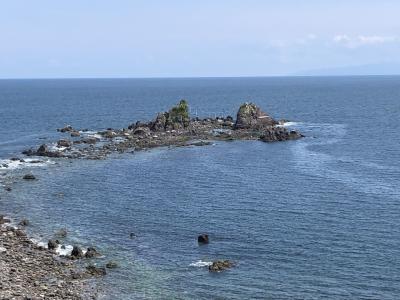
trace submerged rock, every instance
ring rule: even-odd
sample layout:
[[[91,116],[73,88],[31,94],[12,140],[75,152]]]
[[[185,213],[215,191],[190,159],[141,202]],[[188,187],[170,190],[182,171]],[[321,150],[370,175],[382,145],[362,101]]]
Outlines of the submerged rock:
[[[20,221],[18,225],[23,226],[28,226],[30,222],[29,221],[28,219],[24,219]]]
[[[93,265],[90,265],[86,267],[87,273],[88,273],[93,276],[103,276],[107,273],[105,268],[103,267],[97,267]]]
[[[230,268],[234,266],[233,262],[232,262],[228,260],[217,260],[219,261],[214,261],[209,267],[209,271],[212,272],[220,272]]]
[[[235,125],[235,129],[256,129],[261,128],[266,126],[270,126],[277,125],[278,122],[261,110],[259,107],[252,103],[243,103],[240,107],[237,113],[237,119]]]
[[[23,176],[23,179],[26,180],[34,180],[37,178],[32,174],[27,174]]]
[[[117,268],[118,266],[118,264],[114,261],[110,261],[106,264],[106,268],[111,269]]]

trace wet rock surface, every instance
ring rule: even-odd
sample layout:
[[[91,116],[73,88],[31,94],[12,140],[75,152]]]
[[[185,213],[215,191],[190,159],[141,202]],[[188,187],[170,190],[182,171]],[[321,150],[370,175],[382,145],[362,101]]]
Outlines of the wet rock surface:
[[[217,260],[219,261],[214,261],[209,267],[209,271],[212,272],[220,272],[233,267],[234,265],[234,263],[228,260]]]
[[[0,227],[0,299],[96,299],[98,293],[95,286],[91,282],[93,275],[84,270],[80,270],[72,261],[67,261],[55,256],[52,251],[36,245],[27,237],[24,231],[10,226],[5,227],[4,225]]]

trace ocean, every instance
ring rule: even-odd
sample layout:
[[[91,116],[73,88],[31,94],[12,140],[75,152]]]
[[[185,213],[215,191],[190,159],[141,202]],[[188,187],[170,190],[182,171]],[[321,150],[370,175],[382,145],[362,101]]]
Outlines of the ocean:
[[[101,265],[110,260],[117,261],[120,267],[109,272],[98,284],[103,287],[103,299],[399,299],[400,290],[400,76],[370,76],[363,77],[202,78],[196,79],[120,79],[0,80],[0,210],[14,219],[28,218],[31,224],[28,228],[30,235],[40,242],[46,242],[61,228],[67,228],[68,236],[63,242],[67,245],[94,246],[104,255],[95,262]],[[290,120],[289,127],[297,129],[307,137],[300,140],[274,143],[254,141],[216,142],[212,146],[156,149],[148,151],[119,154],[100,161],[56,159],[52,158],[41,164],[19,164],[8,161],[30,147],[53,142],[62,137],[56,130],[66,124],[91,130],[126,127],[136,121],[153,119],[159,111],[164,111],[183,98],[189,102],[191,115],[203,117],[235,114],[241,103],[251,100],[275,118]],[[234,260],[236,267],[216,274],[208,272],[207,265],[216,258]],[[199,246],[196,237],[202,233],[209,233],[211,244]],[[21,176],[31,171],[39,180],[31,182],[21,180]],[[1,186],[13,186],[10,193]]]

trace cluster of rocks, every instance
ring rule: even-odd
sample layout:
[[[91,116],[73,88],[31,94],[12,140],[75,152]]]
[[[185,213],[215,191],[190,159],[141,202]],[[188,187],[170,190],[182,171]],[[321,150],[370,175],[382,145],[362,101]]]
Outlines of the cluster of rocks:
[[[53,251],[37,245],[30,240],[22,229],[9,226],[10,219],[0,216],[0,293],[0,299],[95,299],[98,293],[97,288],[93,286],[90,279],[96,275],[93,267],[80,269],[73,261],[59,258],[55,256]],[[23,227],[29,224],[28,220],[22,220],[20,223]]]
[[[182,99],[178,104],[166,112],[159,113],[154,120],[147,122],[138,121],[123,129],[109,129],[96,133],[102,137],[100,144],[98,138],[82,135],[70,125],[58,130],[61,132],[70,134],[77,139],[72,140],[63,138],[57,142],[58,150],[49,150],[48,145],[42,145],[37,149],[30,149],[23,152],[25,155],[76,158],[101,159],[114,152],[122,152],[168,146],[189,146],[193,145],[200,146],[210,144],[210,141],[219,140],[225,141],[232,140],[259,140],[265,142],[287,141],[302,138],[301,134],[294,130],[289,131],[284,127],[280,126],[278,122],[253,103],[245,103],[240,106],[235,120],[231,116],[201,119],[197,118],[190,118],[188,103]]]
[[[232,261],[228,260],[215,260],[208,266],[208,270],[211,272],[220,272],[228,269],[233,267],[234,265],[234,263]],[[208,234],[202,234],[200,235],[199,235],[197,240],[200,245],[209,244],[210,240]]]

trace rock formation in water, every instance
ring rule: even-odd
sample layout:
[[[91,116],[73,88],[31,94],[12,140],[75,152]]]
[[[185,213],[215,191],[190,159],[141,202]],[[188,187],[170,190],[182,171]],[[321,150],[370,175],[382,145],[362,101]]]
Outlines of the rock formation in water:
[[[58,130],[65,133],[78,132],[72,139],[60,139],[57,144],[51,151],[47,145],[41,145],[37,150],[31,149],[22,152],[29,156],[38,156],[101,159],[114,152],[135,151],[157,147],[168,146],[175,146],[208,145],[210,141],[249,140],[259,140],[265,142],[271,142],[291,140],[302,138],[301,134],[294,130],[289,131],[270,116],[253,103],[245,103],[240,106],[235,121],[231,116],[201,119],[197,117],[190,119],[188,102],[183,100],[166,112],[158,113],[155,119],[146,123],[138,121],[123,129],[117,130],[111,128],[97,133],[101,138],[85,135],[86,130],[81,133],[69,125]]]

